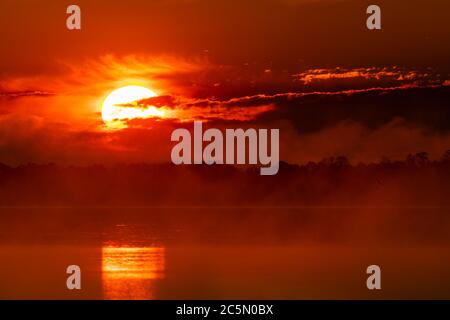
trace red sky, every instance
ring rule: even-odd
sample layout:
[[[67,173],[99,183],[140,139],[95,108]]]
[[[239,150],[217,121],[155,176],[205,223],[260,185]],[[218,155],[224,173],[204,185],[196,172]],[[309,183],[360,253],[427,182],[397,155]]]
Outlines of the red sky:
[[[170,133],[184,119],[202,118],[219,127],[265,127],[281,129],[281,159],[293,162],[304,162],[338,154],[345,154],[353,161],[376,161],[382,157],[403,158],[410,152],[427,151],[436,158],[450,147],[449,105],[450,82],[448,58],[450,54],[448,14],[450,7],[449,1],[377,1],[382,9],[382,31],[368,31],[365,27],[367,1],[309,0],[220,1],[181,0],[77,1],[82,11],[82,31],[68,31],[65,27],[67,1],[3,0],[0,4],[0,37],[2,41],[0,53],[0,162],[11,164],[52,162],[81,164],[114,162],[169,161]],[[102,101],[112,90],[130,84],[146,86],[165,98],[166,107],[176,110],[182,119],[131,121],[125,129],[111,131],[104,128],[100,114]]]

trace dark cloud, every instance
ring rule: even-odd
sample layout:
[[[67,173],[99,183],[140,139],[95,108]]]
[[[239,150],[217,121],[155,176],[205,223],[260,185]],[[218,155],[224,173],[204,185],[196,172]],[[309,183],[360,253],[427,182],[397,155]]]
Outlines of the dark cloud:
[[[273,94],[261,94],[224,100],[210,99],[193,99],[165,96],[160,99],[154,98],[143,100],[138,102],[141,106],[156,105],[160,107],[168,107],[174,111],[173,116],[170,120],[207,120],[219,122],[228,121],[241,121],[263,122],[270,126],[270,121],[287,120],[300,132],[304,133],[317,131],[329,126],[333,126],[343,121],[353,121],[373,129],[377,128],[386,124],[397,118],[403,119],[412,125],[417,125],[431,131],[446,132],[450,129],[450,107],[448,102],[450,98],[450,87],[446,85],[404,85],[400,86],[384,88],[380,87],[329,92],[293,92]]]
[[[408,86],[395,88],[376,88],[368,90],[356,90],[333,93],[321,93],[296,96],[290,98],[278,99],[276,111],[272,114],[263,116],[268,121],[288,119],[299,132],[312,132],[335,125],[343,121],[351,121],[360,123],[370,129],[376,129],[398,118],[404,119],[408,124],[421,127],[427,130],[437,132],[448,132],[450,128],[450,106],[448,102],[450,98],[450,87],[444,86],[428,86],[424,87]]]
[[[162,107],[164,106],[169,107],[173,107],[177,105],[177,100],[175,97],[168,95],[162,95],[164,96],[159,96],[146,99],[139,101],[139,104],[144,105],[149,105],[157,107]]]

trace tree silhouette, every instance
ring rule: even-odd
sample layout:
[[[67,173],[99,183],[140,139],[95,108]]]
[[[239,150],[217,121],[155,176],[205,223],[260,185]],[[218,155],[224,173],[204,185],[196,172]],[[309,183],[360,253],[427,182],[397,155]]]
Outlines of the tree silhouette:
[[[410,154],[408,155],[406,160],[407,164],[415,166],[422,166],[427,164],[430,162],[428,153],[426,152],[420,152],[413,155]]]
[[[450,149],[448,150],[446,150],[443,155],[441,161],[444,163],[450,163]]]

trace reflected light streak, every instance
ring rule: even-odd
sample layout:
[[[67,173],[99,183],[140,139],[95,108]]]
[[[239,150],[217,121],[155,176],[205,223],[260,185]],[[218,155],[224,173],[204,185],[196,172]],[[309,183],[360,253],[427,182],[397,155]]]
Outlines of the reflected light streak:
[[[164,278],[165,260],[165,249],[153,247],[119,247],[107,246],[102,248],[102,278],[104,299],[114,299],[112,300],[131,299],[142,300],[155,298],[155,284],[157,280]]]

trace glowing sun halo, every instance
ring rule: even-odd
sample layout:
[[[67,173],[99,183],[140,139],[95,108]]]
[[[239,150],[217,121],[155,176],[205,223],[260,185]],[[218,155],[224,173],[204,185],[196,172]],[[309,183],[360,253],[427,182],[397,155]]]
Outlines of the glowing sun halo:
[[[152,106],[141,107],[136,103],[140,100],[158,96],[157,94],[150,89],[140,86],[126,86],[115,90],[108,95],[104,101],[102,107],[102,119],[108,127],[123,127],[122,120],[129,120],[139,118],[144,118],[161,117],[164,115],[164,111]]]

